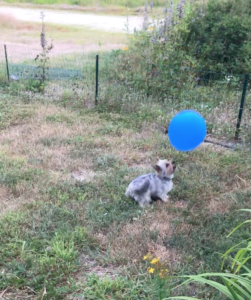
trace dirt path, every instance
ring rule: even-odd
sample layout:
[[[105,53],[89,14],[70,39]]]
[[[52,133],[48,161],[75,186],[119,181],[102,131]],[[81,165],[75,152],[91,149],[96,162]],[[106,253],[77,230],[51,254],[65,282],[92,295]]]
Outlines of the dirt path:
[[[124,16],[110,16],[91,14],[71,11],[69,12],[44,9],[45,17],[46,15],[45,21],[49,23],[54,23],[59,24],[79,26],[84,26],[88,27],[92,29],[97,29],[112,32],[125,32],[127,22],[127,18]],[[40,21],[40,15],[41,9],[35,9],[21,8],[2,6],[0,9],[0,13],[11,15],[18,20],[36,22]],[[128,16],[128,24],[129,32],[132,33],[135,27],[137,29],[141,28],[143,21],[141,17],[135,16]]]

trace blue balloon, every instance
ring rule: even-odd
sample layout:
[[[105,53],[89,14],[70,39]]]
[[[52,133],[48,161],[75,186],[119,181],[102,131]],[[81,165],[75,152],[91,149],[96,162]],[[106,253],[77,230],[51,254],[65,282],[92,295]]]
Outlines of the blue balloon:
[[[203,142],[206,135],[207,130],[205,121],[203,117],[197,112],[193,110],[183,110],[174,116],[169,125],[168,132],[169,139],[172,145],[176,150],[183,151],[189,151],[193,150],[197,147]]]

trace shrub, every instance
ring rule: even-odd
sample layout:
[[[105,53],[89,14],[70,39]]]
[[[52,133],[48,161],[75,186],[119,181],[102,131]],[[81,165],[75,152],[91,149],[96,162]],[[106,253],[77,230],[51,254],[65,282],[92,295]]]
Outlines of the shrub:
[[[147,22],[149,16],[145,15],[143,31],[135,31],[134,35],[130,37],[129,45],[122,51],[117,51],[112,53],[111,75],[116,80],[126,86],[131,90],[137,90],[144,91],[148,97],[151,95],[162,100],[172,97],[177,97],[180,90],[190,90],[197,76],[196,68],[198,68],[198,64],[195,58],[189,55],[187,47],[184,47],[182,39],[187,32],[187,23],[183,18],[188,7],[184,0],[180,0],[175,7],[172,3],[164,9],[164,13],[161,17],[162,20],[157,20],[151,23]]]
[[[135,31],[134,35],[130,37],[128,47],[111,53],[109,73],[109,80],[114,80],[133,91],[142,91],[148,96],[165,101],[184,99],[184,95],[180,95],[182,90],[188,94],[195,86],[207,84],[210,80],[215,82],[222,78],[222,73],[242,74],[251,72],[251,0],[209,0],[207,4],[198,6],[192,5],[189,1],[181,0],[175,5],[171,4],[165,8],[163,15],[152,23],[148,22],[147,10],[145,10],[144,27],[142,31]]]
[[[251,71],[251,2],[248,0],[229,0],[225,1],[219,0],[210,0],[206,6],[202,6],[193,10],[187,17],[187,31],[182,37],[184,44],[190,45],[193,50],[189,53],[197,58],[201,68],[208,70],[212,70],[216,71],[241,74],[248,73]]]

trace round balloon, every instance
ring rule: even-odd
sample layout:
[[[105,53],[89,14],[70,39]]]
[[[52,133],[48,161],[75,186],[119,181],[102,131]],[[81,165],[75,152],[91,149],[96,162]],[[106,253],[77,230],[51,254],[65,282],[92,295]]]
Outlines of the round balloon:
[[[197,112],[193,110],[183,110],[174,116],[169,125],[168,132],[169,139],[172,145],[176,150],[183,151],[189,151],[193,150],[197,147],[203,142],[207,132],[206,125],[204,118]]]

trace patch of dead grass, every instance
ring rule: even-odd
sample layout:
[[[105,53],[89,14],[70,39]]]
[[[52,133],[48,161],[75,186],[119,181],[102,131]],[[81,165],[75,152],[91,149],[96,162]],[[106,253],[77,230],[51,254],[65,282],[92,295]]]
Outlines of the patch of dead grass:
[[[225,214],[229,212],[233,206],[234,205],[238,202],[238,200],[235,193],[241,190],[243,192],[249,192],[251,191],[251,187],[250,183],[246,182],[241,182],[242,184],[235,182],[233,185],[232,189],[220,195],[219,197],[210,199],[210,200],[206,206],[209,213],[212,214]]]
[[[155,257],[159,257],[161,261],[165,261],[171,268],[175,268],[175,264],[179,263],[181,260],[181,255],[177,250],[173,249],[168,249],[168,248],[164,246],[154,242],[150,242],[148,245],[148,253],[152,254],[154,258]]]
[[[85,169],[78,169],[80,170],[73,171],[71,175],[71,177],[75,179],[76,181],[83,182],[89,182],[93,180],[93,179],[97,174],[97,173],[91,170]]]
[[[228,212],[231,206],[231,202],[229,202],[229,199],[224,201],[221,197],[220,199],[214,200],[216,199],[211,199],[208,205],[208,210],[210,214],[224,214]]]
[[[15,207],[15,203],[13,197],[12,197],[6,187],[0,186],[0,211],[2,215],[5,211],[7,207],[12,208],[10,207]]]
[[[84,275],[83,272],[79,272],[76,277],[78,280],[85,281],[86,279],[86,274],[94,274],[100,277],[101,278],[105,277],[109,277],[110,279],[114,279],[118,274],[120,272],[121,268],[116,267],[111,264],[108,264],[104,267],[99,264],[98,264],[96,260],[90,258],[88,255],[82,254],[79,259],[80,263],[80,264],[84,270]]]
[[[23,182],[19,183],[18,183],[14,190],[11,190],[3,186],[0,186],[0,214],[3,215],[7,213],[8,212],[15,211],[22,208],[23,205],[27,203],[31,202],[34,200],[33,195],[37,194],[38,192],[35,188],[31,188],[27,186],[27,183]]]
[[[149,210],[140,218],[130,223],[124,224],[118,232],[116,228],[112,229],[109,237],[105,236],[100,233],[95,236],[100,242],[103,247],[109,243],[110,255],[116,260],[123,261],[128,261],[138,263],[142,260],[143,256],[149,253],[170,263],[180,260],[179,259],[180,254],[175,250],[166,248],[164,244],[164,239],[167,237],[171,237],[173,233],[172,221],[175,216],[166,209],[169,204],[167,205],[160,202],[156,202],[157,210],[153,211]]]
[[[4,146],[0,146],[3,149],[13,157],[17,156],[25,158],[27,161],[31,158],[35,158],[41,160],[41,167],[45,170],[62,171],[66,170],[73,171],[80,167],[89,166],[91,165],[91,161],[79,159],[71,159],[69,153],[71,146],[69,145],[53,145],[49,147],[45,147],[41,142],[41,139],[45,138],[50,140],[54,138],[59,140],[66,139],[70,139],[75,136],[89,136],[93,131],[96,125],[90,126],[90,124],[93,120],[89,122],[80,122],[75,115],[70,113],[63,109],[51,105],[49,106],[36,106],[36,114],[29,121],[19,126],[11,127],[0,135],[0,143]],[[48,116],[62,114],[72,120],[74,124],[66,124],[59,122],[54,123],[46,122],[46,117]],[[104,141],[100,141],[96,146],[101,143],[105,146]]]
[[[39,25],[30,23],[31,24],[25,24],[27,23],[17,20],[13,15],[6,13],[4,13],[0,12],[0,28],[3,30],[10,29],[19,30],[24,28],[29,30],[34,29],[36,29],[37,30]],[[33,25],[33,29],[32,27]]]
[[[0,299],[3,300],[10,300],[14,299],[19,300],[33,300],[37,299],[37,294],[35,291],[28,287],[26,287],[23,289],[16,289],[11,287],[7,287],[6,289],[2,291],[0,289]]]

